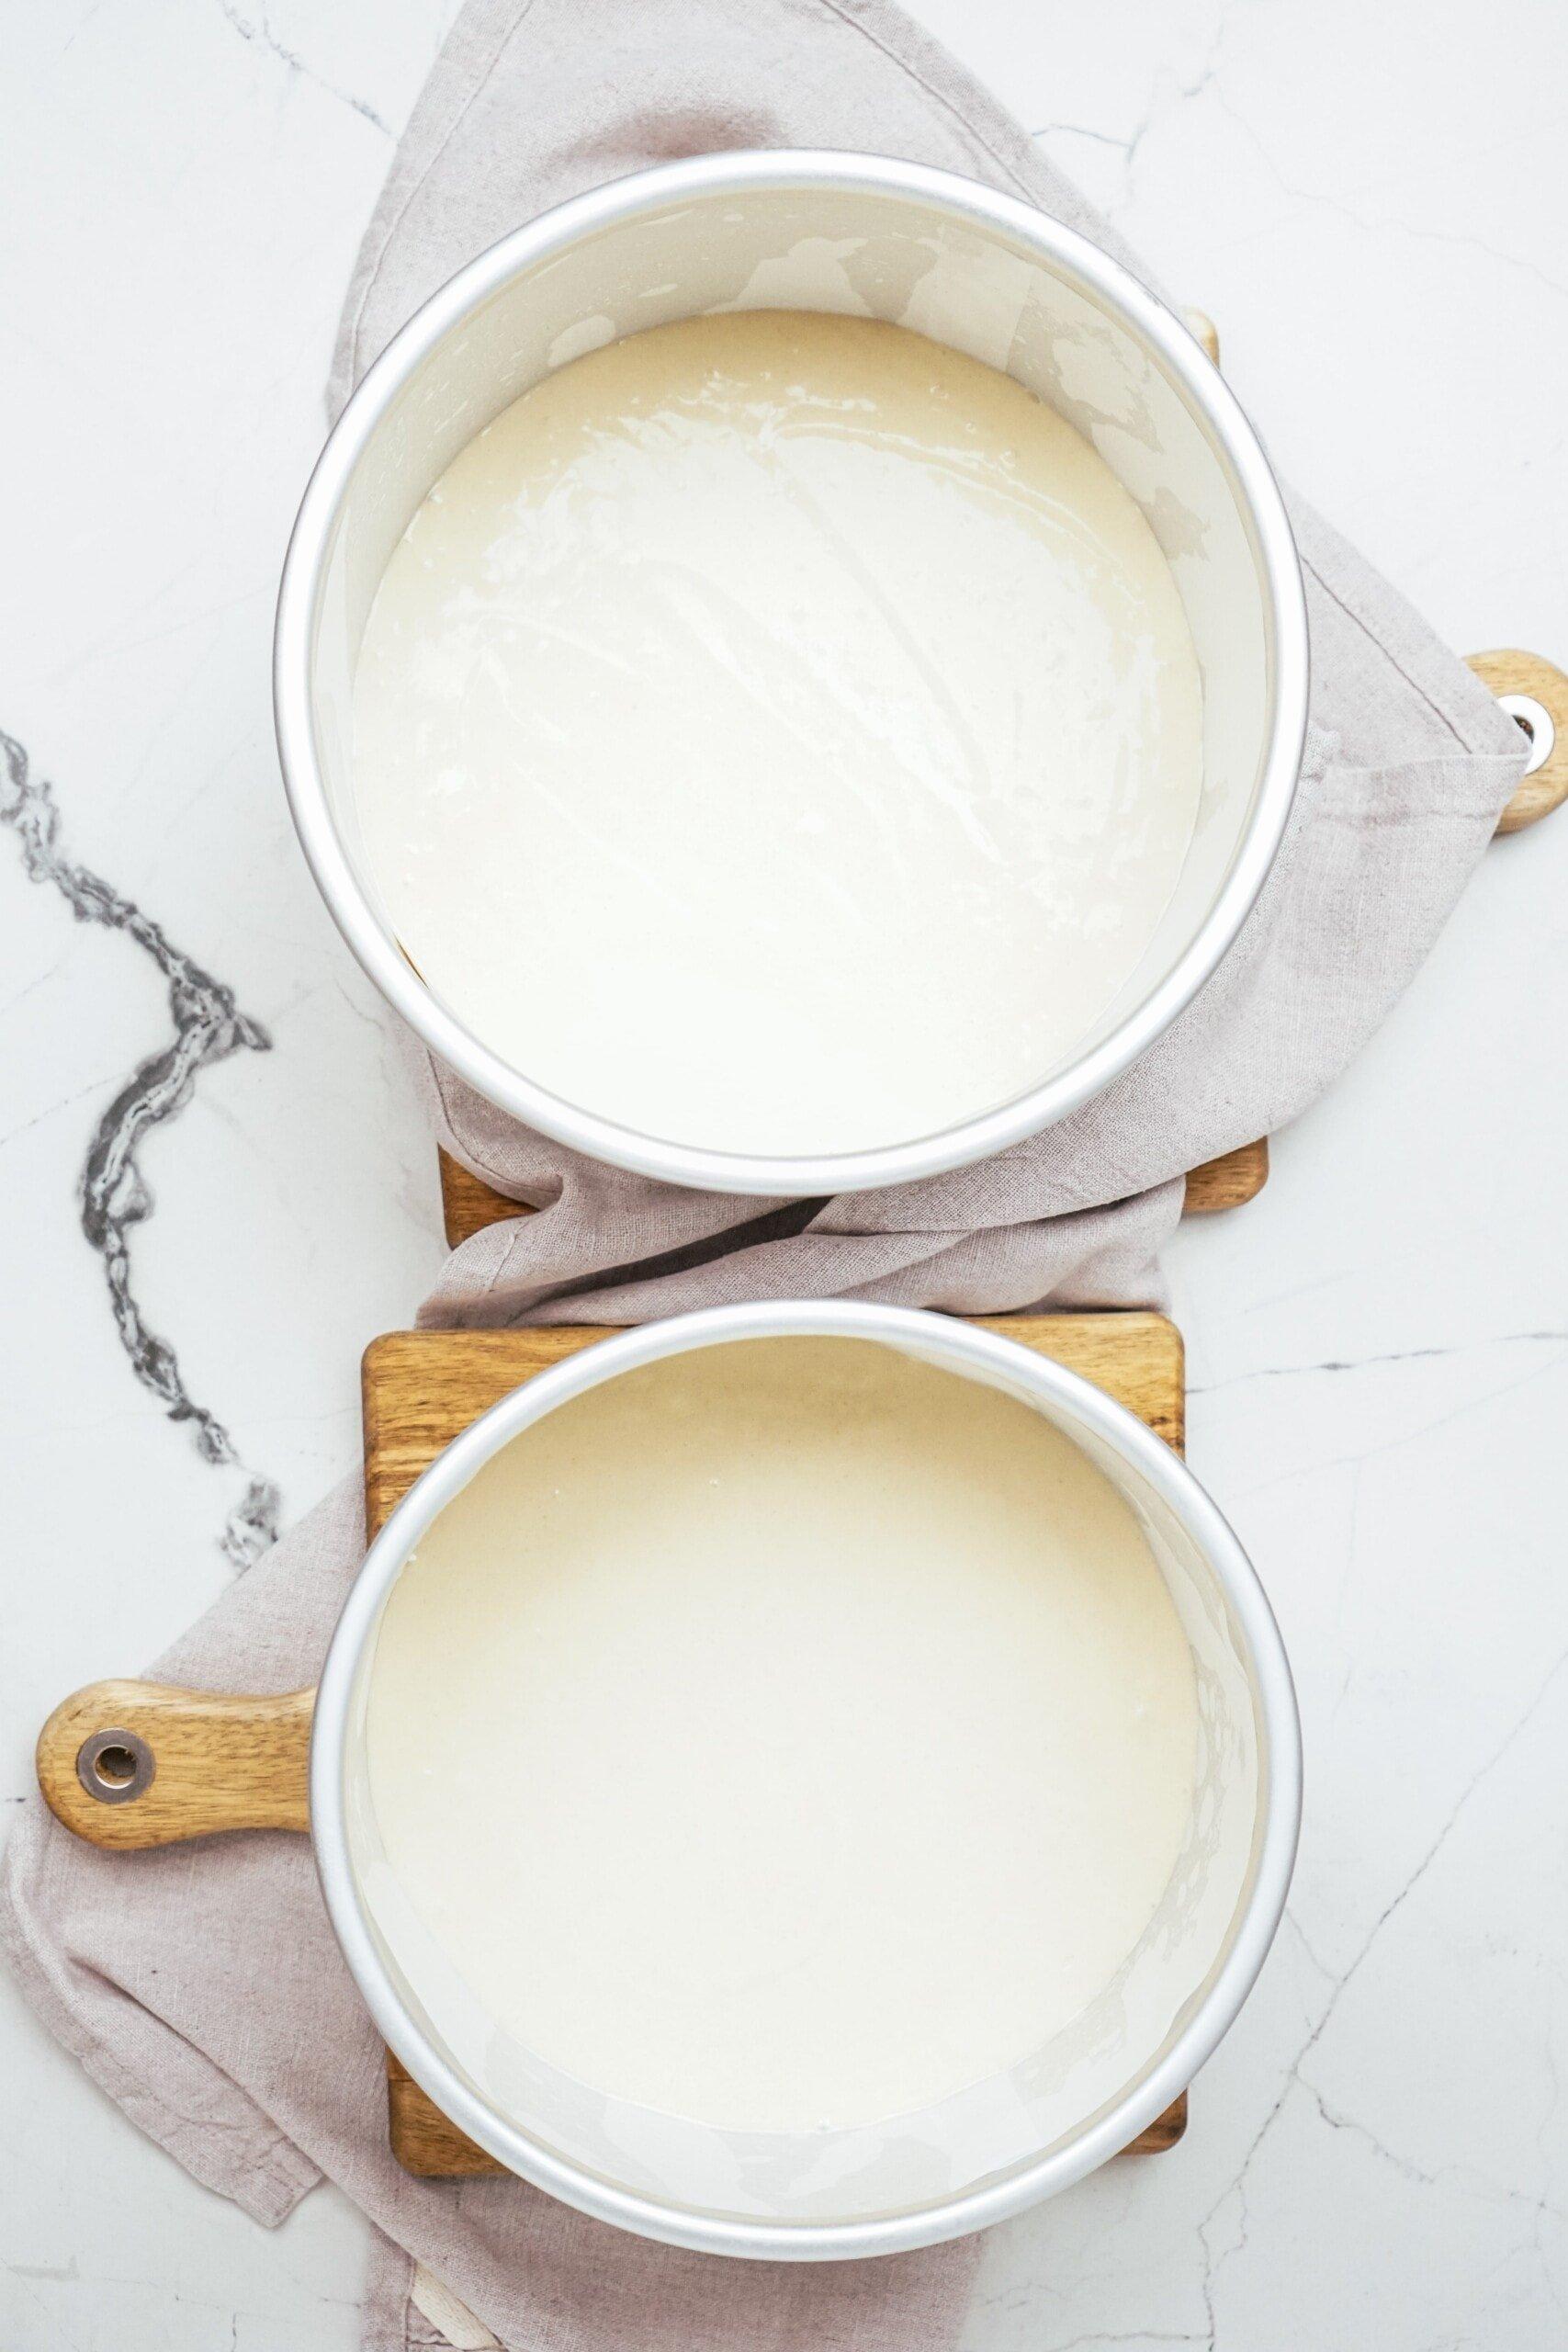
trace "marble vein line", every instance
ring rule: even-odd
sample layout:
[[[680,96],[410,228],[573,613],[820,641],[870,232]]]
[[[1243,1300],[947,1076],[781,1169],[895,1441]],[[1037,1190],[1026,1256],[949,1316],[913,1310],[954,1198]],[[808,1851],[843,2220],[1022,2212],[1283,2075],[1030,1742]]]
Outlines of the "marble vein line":
[[[1568,1665],[1568,1650],[1557,1656],[1521,1714],[1465,1785],[1415,1868],[1379,1914],[1346,1970],[1334,1976],[1308,1951],[1314,1967],[1330,1978],[1331,1989],[1318,2018],[1285,2069],[1280,2088],[1243,2155],[1238,2170],[1197,2225],[1203,2267],[1201,2284],[1210,2344],[1219,2340],[1214,2294],[1219,2271],[1236,2255],[1248,2248],[1250,2218],[1246,2187],[1253,2165],[1292,2093],[1298,2087],[1305,2092],[1329,2129],[1359,2132],[1393,2166],[1430,2187],[1445,2174],[1458,2174],[1461,2166],[1450,2164],[1436,2174],[1425,2172],[1386,2147],[1366,2126],[1331,2109],[1303,2068],[1326,2031],[1346,1992],[1371,1954],[1384,1929],[1426,1877],[1480,1789],[1501,1765],[1546,1703]],[[1233,2197],[1238,2201],[1238,2234],[1217,2253],[1209,2235],[1224,2208]],[[1524,2198],[1540,2211],[1544,2200]],[[1515,2190],[1504,2196],[1518,2201],[1521,2194]]]
[[[218,0],[226,21],[247,45],[257,45],[281,63],[291,79],[298,76],[312,84],[371,124],[384,138],[393,136],[389,125],[368,102],[316,73],[299,54],[281,42],[272,30],[265,7],[256,21],[245,17],[231,0]]]
[[[1414,1362],[1440,1360],[1490,1349],[1529,1345],[1560,1344],[1568,1340],[1568,1329],[1554,1327],[1479,1336],[1475,1339],[1446,1344],[1420,1346],[1347,1359],[1330,1359],[1303,1363],[1257,1366],[1201,1385],[1189,1385],[1188,1401],[1251,1381],[1292,1378],[1319,1374],[1339,1374]]]
[[[98,1120],[78,1182],[83,1231],[103,1264],[118,1335],[139,1382],[167,1407],[170,1419],[190,1423],[202,1458],[216,1465],[238,1468],[245,1478],[244,1492],[224,1525],[220,1546],[237,1568],[247,1566],[277,1535],[281,1497],[276,1484],[245,1466],[222,1422],[186,1391],[174,1347],[149,1327],[132,1287],[131,1229],[152,1213],[155,1201],[137,1162],[141,1144],[152,1129],[176,1117],[190,1101],[198,1071],[239,1050],[267,1051],[272,1041],[263,1027],[237,1011],[232,992],[172,944],[160,926],[99,876],[67,858],[59,843],[59,813],[50,783],[33,774],[25,747],[0,731],[0,820],[17,834],[28,878],[58,888],[76,920],[120,932],[150,957],[167,981],[174,1039],[140,1063]]]

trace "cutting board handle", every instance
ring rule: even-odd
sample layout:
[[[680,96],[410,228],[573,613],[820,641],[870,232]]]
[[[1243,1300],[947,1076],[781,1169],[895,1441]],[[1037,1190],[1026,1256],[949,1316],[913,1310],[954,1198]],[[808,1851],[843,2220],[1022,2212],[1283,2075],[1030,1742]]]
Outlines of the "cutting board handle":
[[[1518,649],[1503,649],[1468,656],[1468,665],[1507,710],[1529,739],[1532,748],[1529,768],[1497,821],[1496,835],[1509,834],[1535,824],[1568,800],[1568,674],[1542,657]]]
[[[313,1689],[267,1696],[212,1694],[139,1680],[107,1680],[88,1686],[62,1702],[45,1724],[37,1747],[38,1782],[53,1814],[67,1828],[93,1845],[119,1849],[150,1848],[226,1831],[263,1828],[309,1830],[308,1769]]]

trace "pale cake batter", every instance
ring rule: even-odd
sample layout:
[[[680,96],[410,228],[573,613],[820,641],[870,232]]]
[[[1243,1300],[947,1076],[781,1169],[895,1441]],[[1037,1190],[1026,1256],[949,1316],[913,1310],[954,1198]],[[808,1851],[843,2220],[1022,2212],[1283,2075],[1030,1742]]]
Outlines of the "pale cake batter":
[[[1200,675],[1177,586],[1140,509],[1064,419],[1003,374],[899,328],[859,318],[770,311],[682,321],[608,345],[558,370],[507,410],[447,468],[392,556],[371,612],[355,686],[356,798],[372,872],[403,948],[437,997],[513,1068],[574,1103],[656,1137],[740,1152],[813,1155],[911,1140],[1016,1097],[1077,1047],[1133,974],[1171,896],[1194,825],[1201,764]]]
[[[1190,1819],[1197,1738],[1193,1668],[1171,1599],[1131,1512],[1077,1448],[1033,1411],[998,1392],[862,1340],[795,1338],[717,1345],[610,1381],[524,1432],[446,1510],[391,1593],[374,1657],[367,1726],[369,1792],[392,1872],[489,2017],[519,2045],[600,2091],[718,2127],[773,2132],[853,2126],[903,2115],[998,2072],[1042,2045],[1107,1985],[1146,1927],[1170,1876]]]

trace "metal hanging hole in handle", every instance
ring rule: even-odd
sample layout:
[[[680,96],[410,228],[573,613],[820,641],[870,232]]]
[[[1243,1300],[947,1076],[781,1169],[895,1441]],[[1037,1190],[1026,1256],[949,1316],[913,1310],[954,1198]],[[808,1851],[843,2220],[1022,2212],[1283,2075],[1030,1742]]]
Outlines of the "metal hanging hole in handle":
[[[111,1805],[124,1804],[141,1795],[151,1785],[156,1774],[156,1761],[152,1749],[141,1736],[126,1727],[113,1726],[93,1733],[81,1744],[76,1759],[77,1776],[84,1789],[96,1803]]]
[[[1531,753],[1523,775],[1528,777],[1539,772],[1551,757],[1556,743],[1556,728],[1551,713],[1535,696],[1523,693],[1504,693],[1497,697],[1500,707],[1509,714],[1531,743]]]

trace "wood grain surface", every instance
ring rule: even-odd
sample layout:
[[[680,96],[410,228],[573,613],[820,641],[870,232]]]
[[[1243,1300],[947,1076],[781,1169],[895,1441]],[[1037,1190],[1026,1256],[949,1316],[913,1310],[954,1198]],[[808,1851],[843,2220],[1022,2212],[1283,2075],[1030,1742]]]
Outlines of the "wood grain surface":
[[[612,1334],[608,1328],[574,1326],[490,1331],[410,1330],[381,1335],[367,1347],[362,1363],[367,1523],[372,1535],[437,1453],[484,1411],[536,1374]],[[965,1318],[1021,1341],[1094,1382],[1138,1415],[1178,1450],[1184,1440],[1183,1342],[1175,1326],[1160,1314],[1131,1312]]]
[[[533,1374],[611,1334],[605,1328],[566,1327],[481,1332],[406,1331],[382,1335],[367,1348],[362,1366],[367,1526],[374,1535],[423,1470],[465,1427]],[[1021,1342],[1083,1374],[1135,1412],[1179,1451],[1184,1440],[1184,1355],[1180,1333],[1157,1313],[1129,1312],[1053,1316],[1010,1316],[968,1318]],[[423,2177],[470,2177],[504,2171],[446,2118],[389,2052],[387,2063],[389,2142],[404,2169]],[[1184,2093],[1130,2145],[1135,2153],[1161,2153],[1177,2143],[1187,2127],[1188,2101]]]
[[[84,1688],[54,1711],[39,1736],[36,1755],[39,1784],[54,1815],[73,1833],[96,1846],[131,1850],[240,1829],[307,1830],[309,1737],[314,1694],[310,1689],[272,1696],[219,1695],[136,1680],[107,1680]],[[123,1792],[136,1760],[134,1743],[141,1743],[152,1759],[152,1781],[128,1800]]]
[[[1220,359],[1220,345],[1218,331],[1214,322],[1206,312],[1199,309],[1190,307],[1183,310],[1181,316],[1190,332],[1200,344],[1212,362],[1218,366]]]
[[[1190,1216],[1212,1214],[1242,1205],[1255,1198],[1267,1182],[1269,1170],[1269,1143],[1266,1136],[1246,1144],[1193,1169],[1187,1177],[1183,1214]]]
[[[1469,666],[1495,695],[1517,695],[1529,697],[1547,709],[1555,729],[1555,742],[1544,763],[1522,782],[1505,808],[1496,827],[1497,835],[1507,835],[1535,824],[1568,800],[1568,675],[1544,657],[1517,649],[1501,649],[1468,656]]]

